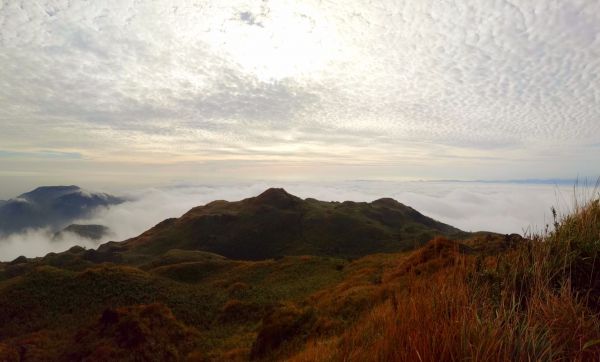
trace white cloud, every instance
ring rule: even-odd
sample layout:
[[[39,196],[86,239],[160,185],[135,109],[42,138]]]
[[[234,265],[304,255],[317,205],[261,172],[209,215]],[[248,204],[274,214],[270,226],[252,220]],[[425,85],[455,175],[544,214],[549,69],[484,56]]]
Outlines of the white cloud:
[[[62,252],[73,246],[79,245],[88,248],[96,248],[98,244],[88,239],[83,238],[71,233],[65,234],[61,239],[53,239],[53,233],[48,230],[40,229],[42,230],[29,230],[25,232],[17,234],[13,234],[0,239],[0,261],[9,261],[14,259],[19,256],[23,255],[29,257],[43,256],[51,252]]]

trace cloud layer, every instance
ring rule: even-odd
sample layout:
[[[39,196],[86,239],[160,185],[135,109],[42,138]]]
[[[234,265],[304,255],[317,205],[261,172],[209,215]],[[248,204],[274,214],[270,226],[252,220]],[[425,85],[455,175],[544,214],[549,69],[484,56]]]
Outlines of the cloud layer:
[[[383,197],[392,197],[403,203],[412,207],[429,216],[467,231],[483,230],[504,233],[526,233],[543,231],[546,224],[552,224],[550,207],[555,206],[561,213],[568,213],[572,207],[572,187],[534,184],[469,183],[451,182],[410,182],[356,181],[351,182],[280,182],[275,186],[282,186],[289,192],[303,198],[311,197],[331,201],[371,201]],[[183,184],[160,189],[154,188],[134,192],[124,195],[136,200],[100,210],[92,219],[78,221],[81,223],[93,223],[109,226],[113,234],[100,241],[123,240],[138,235],[166,218],[180,216],[193,207],[219,199],[234,201],[257,195],[275,184],[263,182],[225,185],[205,185]],[[37,230],[0,239],[0,260],[11,260],[20,255],[32,256],[42,256],[49,252],[61,252],[75,245],[95,248],[97,244],[74,235],[66,235],[59,241],[51,240],[51,234],[45,230]],[[579,200],[592,196],[592,189],[581,187]]]
[[[36,170],[50,180],[56,169],[73,165],[112,172],[122,164],[196,164],[192,167],[171,168],[162,181],[211,174],[211,162],[238,168],[238,179],[248,175],[246,168],[260,168],[266,163],[280,175],[291,165],[300,165],[309,173],[317,173],[328,164],[345,165],[342,176],[354,179],[370,167],[375,177],[458,178],[570,177],[599,174],[600,154],[596,151],[600,136],[600,2],[593,0],[559,1],[379,1],[366,6],[360,1],[207,1],[114,1],[110,2],[52,1],[22,1],[2,2],[0,14],[0,154],[13,153],[12,161],[0,156],[3,173]],[[35,156],[46,152],[82,157],[41,163]]]

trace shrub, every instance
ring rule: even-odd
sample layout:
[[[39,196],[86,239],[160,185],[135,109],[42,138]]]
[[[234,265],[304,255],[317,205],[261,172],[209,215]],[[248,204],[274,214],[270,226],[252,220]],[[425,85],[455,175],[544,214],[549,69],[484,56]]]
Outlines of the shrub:
[[[256,339],[252,347],[251,354],[251,358],[260,358],[265,356],[270,352],[279,347],[284,343],[303,336],[302,334],[308,330],[307,325],[313,323],[315,315],[313,310],[309,308],[299,308],[291,304],[286,304],[275,310],[264,318]]]
[[[227,301],[221,310],[219,317],[219,321],[225,323],[234,322],[238,322],[259,321],[263,313],[260,306],[253,303],[248,302],[244,302],[236,299],[231,300]]]
[[[180,360],[193,350],[198,333],[194,330],[177,321],[169,309],[161,304],[151,304],[111,309],[106,309],[96,323],[79,331],[75,336],[72,344],[73,350],[67,352],[63,359],[70,360],[112,360],[135,361],[142,360],[151,361]]]

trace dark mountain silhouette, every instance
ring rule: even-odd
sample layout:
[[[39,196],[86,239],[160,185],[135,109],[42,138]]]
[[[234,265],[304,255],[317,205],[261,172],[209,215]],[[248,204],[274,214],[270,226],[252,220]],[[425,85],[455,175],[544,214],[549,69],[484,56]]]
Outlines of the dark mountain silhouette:
[[[93,240],[99,240],[105,236],[110,235],[110,229],[104,225],[86,224],[72,224],[58,232],[54,234],[53,239],[59,239],[67,233],[72,233],[77,235],[81,237]]]
[[[304,200],[288,193],[284,189],[270,188],[258,196],[235,202],[214,201],[204,206],[194,208],[178,219],[167,219],[141,235],[121,243],[111,243],[101,246],[99,252],[115,250],[154,255],[163,253],[171,249],[200,250],[216,253],[233,259],[258,260],[288,255],[300,255],[304,254],[343,257],[355,257],[378,252],[394,252],[411,249],[426,242],[436,235],[464,237],[469,234],[425,216],[415,210],[392,199],[381,199],[371,202],[325,202],[309,198]]]
[[[62,229],[77,219],[89,217],[98,208],[123,203],[124,199],[103,193],[89,193],[76,186],[47,186],[41,187],[0,204],[0,235],[18,232],[31,228],[43,228],[48,227],[55,231]]]

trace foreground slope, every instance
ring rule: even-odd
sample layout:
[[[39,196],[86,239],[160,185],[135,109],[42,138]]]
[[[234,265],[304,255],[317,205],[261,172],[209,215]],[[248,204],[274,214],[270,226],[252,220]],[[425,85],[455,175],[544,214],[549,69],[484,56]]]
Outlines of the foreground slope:
[[[178,219],[168,219],[138,237],[128,240],[123,243],[105,245],[100,251],[114,249],[146,254],[160,254],[170,249],[203,250],[219,254],[233,259],[258,260],[287,255],[300,255],[304,254],[343,257],[357,257],[378,252],[394,252],[411,249],[422,244],[436,235],[455,237],[464,237],[469,234],[425,216],[411,208],[391,199],[382,199],[371,202],[327,202],[310,199],[303,200],[280,189],[269,189],[258,196],[236,202],[216,201],[193,209]]]
[[[532,361],[600,361],[600,271],[596,265],[600,256],[600,201],[596,200],[576,209],[573,213],[555,221],[555,230],[547,234],[534,236],[532,240],[519,240],[515,237],[507,237],[504,244],[491,241],[497,252],[479,241],[473,244],[472,252],[461,251],[461,245],[442,239],[434,240],[425,247],[414,252],[400,268],[383,278],[383,285],[390,285],[399,278],[406,280],[403,287],[396,289],[390,298],[373,306],[351,327],[339,333],[327,335],[316,335],[303,339],[303,343],[284,351],[280,348],[278,353],[292,361],[437,361],[441,360]]]
[[[303,256],[252,262],[231,260],[215,254],[194,251],[172,250],[146,264],[134,267],[109,263],[94,264],[84,259],[85,250],[75,247],[71,251],[36,260],[20,260],[0,266],[0,306],[0,360],[4,360],[1,351],[17,351],[21,360],[60,360],[67,356],[77,356],[77,359],[104,356],[117,356],[125,360],[147,360],[148,348],[154,348],[155,357],[149,360],[164,360],[160,356],[172,355],[180,358],[191,353],[208,358],[214,358],[241,348],[241,354],[248,356],[262,318],[288,303],[299,303],[317,290],[339,282],[348,272],[349,261],[343,259]],[[158,346],[146,341],[157,336],[167,336]],[[187,342],[180,345],[178,338],[170,339],[169,334],[186,335]],[[98,345],[102,345],[102,355],[95,354]],[[171,331],[171,326],[182,332]]]

